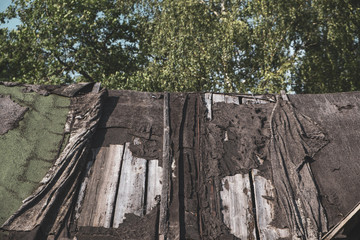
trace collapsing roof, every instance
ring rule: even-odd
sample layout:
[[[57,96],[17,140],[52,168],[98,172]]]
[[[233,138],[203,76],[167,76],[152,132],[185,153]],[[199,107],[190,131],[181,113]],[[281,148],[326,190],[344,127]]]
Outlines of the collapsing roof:
[[[98,84],[81,84],[66,86],[11,85],[4,82],[0,87],[0,119],[7,123],[1,127],[0,145],[18,144],[18,152],[30,152],[24,159],[22,154],[12,156],[22,169],[14,180],[10,177],[16,167],[7,162],[9,153],[6,149],[0,149],[2,165],[8,166],[0,185],[1,194],[12,193],[24,201],[14,203],[10,211],[1,209],[0,214],[2,225],[1,237],[7,239],[77,239],[306,239],[330,239],[341,234],[349,239],[358,239],[359,233],[356,229],[357,208],[342,222],[336,226],[357,203],[360,198],[358,173],[360,166],[358,159],[360,148],[358,142],[360,130],[359,121],[360,93],[351,93],[312,95],[264,95],[258,96],[191,93],[147,93],[128,91],[100,90]],[[36,135],[25,127],[35,123],[40,126],[36,137],[47,139],[43,147],[30,139]],[[15,136],[26,134],[27,141],[14,143]],[[10,182],[19,180],[26,188],[18,188]],[[44,102],[38,106],[33,102],[35,98]],[[18,177],[24,173],[27,178]]]

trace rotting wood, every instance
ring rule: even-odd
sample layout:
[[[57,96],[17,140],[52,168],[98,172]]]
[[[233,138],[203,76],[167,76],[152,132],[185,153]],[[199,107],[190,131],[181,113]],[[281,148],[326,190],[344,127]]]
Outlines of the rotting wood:
[[[79,218],[78,222],[78,226],[104,226],[100,222],[95,220],[94,216],[99,209],[98,208],[99,199],[101,196],[96,192],[101,191],[102,186],[101,185],[102,173],[105,163],[106,158],[107,146],[99,149],[98,153],[96,154],[94,163],[91,170],[91,173],[84,200],[81,212]],[[100,206],[105,203],[101,202]]]
[[[95,161],[84,200],[83,209],[81,212],[78,223],[79,226],[84,226],[103,227],[107,228],[111,227],[111,222],[115,205],[116,194],[123,152],[123,145],[109,145],[111,146],[101,148],[95,158]]]
[[[322,238],[322,240],[329,240],[334,239],[334,238],[357,213],[360,212],[360,202],[358,202],[356,206],[337,224],[325,235]]]
[[[281,90],[280,92],[281,96],[284,101],[289,101],[288,97],[285,90]]]
[[[74,220],[77,222],[80,216],[80,211],[83,207],[83,204],[87,187],[89,183],[90,179],[90,175],[92,167],[94,163],[95,157],[99,151],[101,149],[99,148],[95,149],[92,149],[92,158],[87,164],[86,171],[84,179],[81,184],[77,200],[75,207],[75,213]]]
[[[256,210],[256,216],[259,233],[261,240],[271,239],[290,238],[290,233],[289,229],[283,229],[277,228],[271,225],[275,217],[275,206],[274,201],[276,201],[275,197],[275,189],[271,181],[263,177],[259,174],[259,170],[253,168],[252,172],[254,188],[254,194]]]
[[[93,87],[92,90],[93,93],[98,93],[99,92],[101,87],[101,83],[100,82],[96,82]]]
[[[170,130],[169,107],[169,93],[164,93],[164,107],[163,112],[164,114],[163,119],[164,123],[163,142],[163,157],[162,161],[163,167],[162,187],[160,207],[159,226],[159,239],[167,239],[168,227],[168,212],[170,188],[171,161],[170,146]]]
[[[247,95],[242,94],[238,94],[240,95],[236,95],[242,99],[242,104],[253,103],[275,103],[276,101],[276,97],[277,96],[268,94],[266,95],[253,95],[245,94]]]
[[[150,160],[148,164],[148,181],[147,190],[146,209],[146,213],[149,213],[157,204],[160,199],[162,184],[161,179],[162,181],[162,174],[163,170],[162,167],[158,166],[158,160]]]
[[[250,185],[249,174],[237,174],[233,176],[228,176],[222,179],[221,182],[223,190],[220,192],[222,207],[223,220],[226,226],[230,228],[230,232],[237,237],[241,239],[256,239],[255,235],[254,222],[254,217],[252,211],[252,203]]]
[[[113,227],[117,228],[122,223],[125,218],[125,214],[132,213],[138,216],[143,216],[144,203],[145,187],[146,160],[141,158],[134,157],[131,152],[129,148],[130,143],[126,143],[125,146],[122,166],[118,193],[116,203],[114,217]]]
[[[239,97],[237,96],[228,95],[220,94],[213,94],[212,97],[212,103],[218,103],[222,102],[226,103],[239,105]]]
[[[120,172],[122,166],[124,146],[122,145],[110,145],[108,150],[107,159],[109,168],[104,171],[103,176],[109,178],[104,188],[109,190],[103,190],[106,197],[106,213],[105,218],[104,227],[110,227],[113,216],[113,212],[115,207],[115,202],[117,190],[119,184],[119,180]]]
[[[268,99],[264,100],[259,98],[254,97],[254,98],[247,97],[243,97],[241,101],[241,104],[269,104],[267,103],[272,102],[274,101],[266,100]]]
[[[212,103],[226,102],[225,101],[225,95],[223,94],[213,94],[212,97]]]
[[[110,145],[107,151],[106,158],[106,162],[105,169],[102,169],[103,172],[102,175],[104,183],[102,185],[102,189],[97,193],[103,197],[104,201],[100,201],[96,204],[103,204],[105,201],[105,206],[101,206],[99,210],[98,209],[94,219],[99,218],[99,220],[103,222],[103,226],[109,228],[111,223],[116,195],[120,171],[121,163],[123,161],[122,157],[124,149],[123,145]],[[101,218],[105,218],[103,221]]]
[[[204,98],[207,110],[207,118],[208,120],[212,120],[212,93],[205,93]]]

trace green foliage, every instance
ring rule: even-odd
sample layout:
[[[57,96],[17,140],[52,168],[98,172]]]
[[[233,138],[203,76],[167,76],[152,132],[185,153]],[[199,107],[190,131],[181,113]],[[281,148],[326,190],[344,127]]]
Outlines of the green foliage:
[[[113,75],[121,73],[129,75],[136,70],[139,63],[135,60],[137,39],[136,18],[131,10],[135,1],[84,0],[80,1],[70,0],[16,0],[14,6],[7,10],[7,15],[12,17],[16,13],[21,20],[23,24],[3,37],[7,38],[7,42],[1,45],[1,52],[12,54],[12,57],[3,56],[0,63],[12,67],[12,63],[3,62],[10,58],[18,65],[16,71],[9,71],[11,80],[35,83],[61,83],[72,82],[75,75],[77,81],[100,81]],[[122,82],[117,84],[121,86]]]
[[[331,1],[313,1],[311,5],[312,14],[308,18],[308,28],[303,32],[302,45],[305,54],[299,60],[299,66],[294,73],[294,89],[298,92],[335,92],[360,90],[360,47],[359,43],[360,31],[360,4],[355,1],[344,0],[335,0]]]
[[[175,91],[266,92],[277,92],[283,89],[299,92],[327,92],[360,90],[360,51],[359,44],[360,6],[355,0],[336,0],[330,1],[308,0],[244,0],[109,0],[15,0],[13,5],[4,13],[0,15],[0,20],[19,16],[23,24],[17,29],[9,32],[5,29],[0,29],[0,79],[37,83],[66,83],[76,81],[100,81],[109,88],[142,90],[149,91]]]

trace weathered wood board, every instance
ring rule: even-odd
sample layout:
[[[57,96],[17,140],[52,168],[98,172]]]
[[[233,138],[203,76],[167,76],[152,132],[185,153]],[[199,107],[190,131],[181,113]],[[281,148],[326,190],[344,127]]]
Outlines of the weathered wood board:
[[[123,145],[110,145],[107,156],[108,164],[107,162],[107,167],[105,171],[103,176],[107,178],[104,182],[105,182],[104,187],[99,194],[104,194],[106,206],[105,204],[105,214],[104,227],[110,227],[111,222],[113,214],[114,207],[117,190],[122,158],[124,148]]]
[[[218,103],[222,102],[227,103],[231,104],[230,103],[238,105],[240,104],[239,102],[239,98],[238,96],[234,96],[221,94],[213,94],[212,97],[212,102],[214,103]]]
[[[204,97],[205,105],[206,103],[207,113],[207,119],[210,120],[212,119],[212,93],[205,93]]]
[[[116,201],[115,212],[114,216],[113,227],[117,228],[122,223],[125,218],[125,214],[132,213],[138,216],[143,216],[144,212],[144,201],[145,189],[146,167],[146,160],[139,158],[133,156],[129,148],[129,143],[126,143],[124,153],[118,193]]]
[[[249,174],[235,174],[237,175],[224,177],[221,182],[223,190],[220,193],[222,205],[223,222],[230,228],[232,234],[241,239],[255,239],[255,224],[252,209],[251,189],[250,185]]]
[[[162,188],[162,167],[158,166],[158,160],[150,160],[148,163],[148,169],[147,190],[146,209],[146,213],[149,213],[156,205],[158,203]]]
[[[90,179],[87,189],[87,193],[84,200],[83,209],[80,216],[78,224],[80,226],[92,226],[109,228],[112,220],[114,206],[122,158],[123,150],[123,145],[110,145],[110,147],[101,148],[98,154],[97,154],[93,168],[93,172]]]
[[[259,231],[260,239],[266,240],[267,239],[271,239],[290,238],[290,233],[289,229],[280,229],[275,227],[271,225],[273,220],[275,220],[275,207],[274,200],[276,202],[275,189],[271,181],[265,178],[259,174],[259,170],[256,169],[252,170],[252,174],[254,189],[256,212],[257,226]]]

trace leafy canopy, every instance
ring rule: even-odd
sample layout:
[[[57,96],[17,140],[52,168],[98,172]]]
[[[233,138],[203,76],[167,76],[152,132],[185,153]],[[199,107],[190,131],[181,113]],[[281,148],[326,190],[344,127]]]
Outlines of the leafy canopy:
[[[277,92],[283,89],[295,91],[299,93],[312,93],[360,90],[360,49],[359,44],[360,4],[353,0],[334,0],[330,1],[310,0],[175,0],[14,0],[12,5],[4,12],[0,14],[0,21],[18,17],[22,23],[16,30],[0,29],[0,80],[47,84],[69,83],[76,81],[99,81],[109,88],[142,90],[149,91],[193,91],[252,92],[256,93]]]

